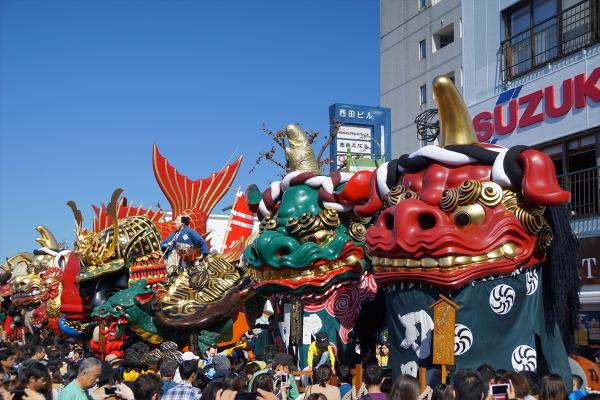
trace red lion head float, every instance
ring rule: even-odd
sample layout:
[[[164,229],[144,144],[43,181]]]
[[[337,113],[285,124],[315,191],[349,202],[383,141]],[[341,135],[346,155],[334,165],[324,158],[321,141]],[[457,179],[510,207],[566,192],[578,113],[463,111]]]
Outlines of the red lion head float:
[[[545,260],[553,235],[545,207],[564,205],[570,200],[570,194],[559,187],[551,158],[542,153],[524,146],[509,148],[477,142],[472,124],[460,95],[450,80],[443,76],[436,78],[433,88],[439,108],[442,131],[441,146],[426,146],[409,155],[405,155],[380,167],[371,178],[371,197],[367,203],[356,207],[357,214],[372,215],[383,209],[376,224],[367,231],[366,242],[379,281],[383,284],[404,281],[427,283],[447,289],[456,289],[478,278],[510,273],[515,269],[535,265]]]

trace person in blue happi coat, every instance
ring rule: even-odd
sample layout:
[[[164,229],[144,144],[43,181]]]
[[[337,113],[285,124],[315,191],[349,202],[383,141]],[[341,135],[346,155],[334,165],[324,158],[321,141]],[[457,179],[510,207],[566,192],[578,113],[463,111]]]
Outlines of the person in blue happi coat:
[[[181,215],[174,219],[176,230],[171,234],[161,243],[161,247],[164,253],[168,273],[171,274],[180,267],[185,267],[185,263],[181,263],[181,254],[187,252],[190,248],[195,247],[200,248],[203,258],[209,254],[208,247],[206,242],[199,233],[189,227],[190,221],[190,216]]]

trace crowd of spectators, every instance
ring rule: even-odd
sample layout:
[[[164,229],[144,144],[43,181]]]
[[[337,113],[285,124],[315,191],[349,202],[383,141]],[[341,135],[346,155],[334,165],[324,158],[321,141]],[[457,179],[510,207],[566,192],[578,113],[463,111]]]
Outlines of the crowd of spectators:
[[[30,335],[21,342],[4,342],[0,348],[0,400],[153,400],[157,399],[170,400],[198,399],[211,400],[490,400],[600,400],[600,395],[583,388],[583,378],[573,375],[572,387],[567,388],[561,376],[552,373],[539,378],[535,373],[495,370],[492,366],[484,364],[476,370],[458,369],[449,376],[447,384],[428,382],[432,385],[421,391],[418,379],[409,375],[401,375],[393,381],[388,364],[389,345],[383,344],[376,349],[376,362],[362,367],[362,382],[358,386],[353,378],[354,368],[338,362],[328,362],[330,357],[315,356],[319,362],[305,376],[311,376],[306,384],[300,383],[294,373],[297,369],[293,355],[278,352],[276,346],[267,346],[262,357],[252,360],[247,359],[244,351],[218,353],[217,347],[212,346],[202,356],[187,352],[180,362],[171,358],[164,358],[153,365],[128,365],[125,360],[109,357],[104,360],[92,356],[83,340],[73,339],[64,340],[53,336],[37,337]],[[495,385],[506,385],[506,395],[492,395],[490,388]]]

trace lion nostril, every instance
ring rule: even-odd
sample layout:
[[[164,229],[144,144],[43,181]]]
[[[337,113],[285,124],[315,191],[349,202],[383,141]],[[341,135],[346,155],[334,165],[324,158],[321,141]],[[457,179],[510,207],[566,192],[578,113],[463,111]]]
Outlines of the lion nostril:
[[[428,230],[434,228],[436,224],[436,220],[434,216],[431,214],[427,213],[423,213],[418,216],[418,222],[420,227],[424,230]]]
[[[277,249],[276,253],[278,257],[282,257],[290,254],[290,250],[287,248],[282,248],[278,250]]]
[[[384,216],[384,221],[385,227],[389,230],[393,230],[394,228],[394,215],[391,213],[386,213]]]

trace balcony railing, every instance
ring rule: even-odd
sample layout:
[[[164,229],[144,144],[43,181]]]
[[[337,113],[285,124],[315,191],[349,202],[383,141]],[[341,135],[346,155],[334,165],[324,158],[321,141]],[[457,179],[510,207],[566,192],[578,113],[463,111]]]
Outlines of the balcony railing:
[[[584,0],[526,30],[516,34],[501,43],[501,79],[505,82],[532,71],[558,59],[566,56],[600,41],[600,0]]]
[[[590,217],[600,215],[600,166],[590,168],[562,175],[558,177],[559,183],[562,188],[571,192],[572,197],[568,206],[571,212],[573,219]]]

